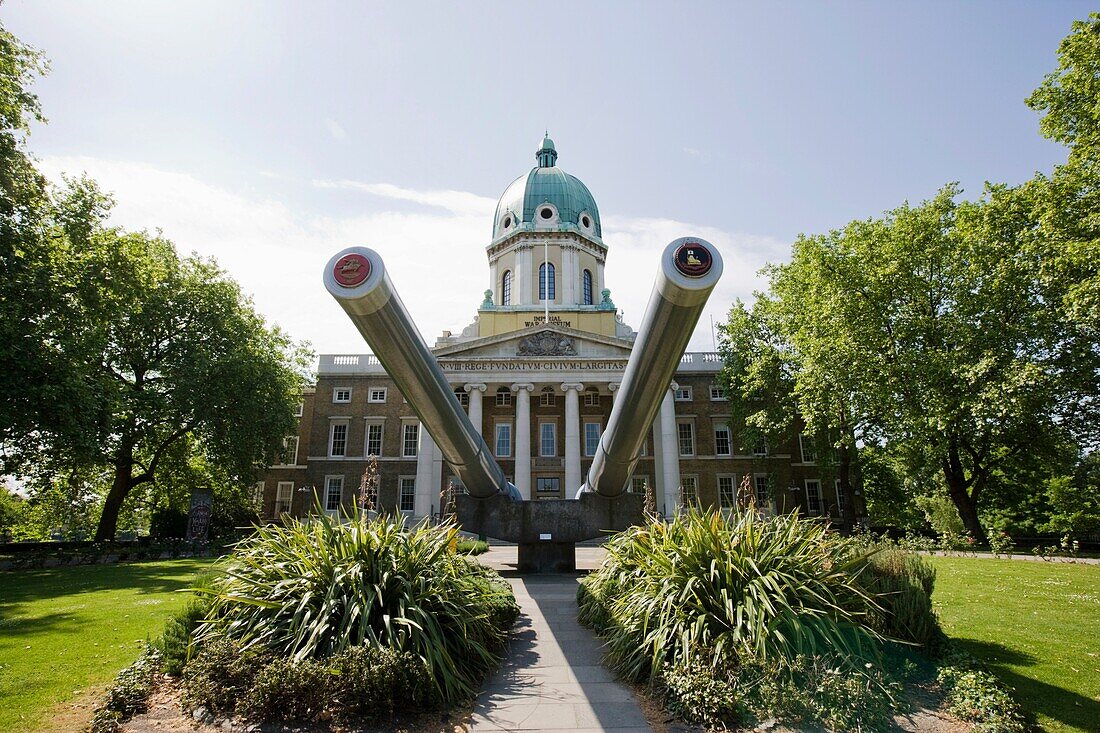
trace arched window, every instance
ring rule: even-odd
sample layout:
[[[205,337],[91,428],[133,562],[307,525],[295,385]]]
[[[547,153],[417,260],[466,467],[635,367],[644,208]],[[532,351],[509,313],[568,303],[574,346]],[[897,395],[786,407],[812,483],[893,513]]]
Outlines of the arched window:
[[[502,286],[501,305],[510,305],[512,285],[512,274],[510,270],[504,271],[502,282]]]
[[[583,305],[593,305],[593,300],[592,275],[589,270],[585,269],[583,272]]]
[[[553,264],[545,262],[540,266],[539,273],[539,300],[554,300],[556,296],[555,293],[555,269]]]

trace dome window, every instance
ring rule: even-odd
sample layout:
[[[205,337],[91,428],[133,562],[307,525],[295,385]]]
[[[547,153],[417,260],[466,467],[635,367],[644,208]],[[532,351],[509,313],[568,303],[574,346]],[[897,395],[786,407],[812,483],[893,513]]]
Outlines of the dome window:
[[[553,216],[553,210],[548,207],[544,207],[539,212],[542,219],[547,220],[551,219]]]
[[[556,298],[555,287],[555,266],[551,263],[543,263],[539,269],[539,300],[553,300]]]
[[[512,224],[512,220],[510,215],[505,217],[502,223],[502,228],[506,229],[510,228]]]
[[[581,222],[582,226],[587,230],[591,225],[591,220],[587,215],[582,217]]]

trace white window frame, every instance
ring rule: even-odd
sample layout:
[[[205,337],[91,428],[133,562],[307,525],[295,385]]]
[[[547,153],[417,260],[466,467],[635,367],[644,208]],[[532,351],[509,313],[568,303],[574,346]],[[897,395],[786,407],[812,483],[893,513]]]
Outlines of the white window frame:
[[[539,405],[543,407],[551,407],[556,406],[556,394],[552,388],[544,388],[540,393],[540,400]]]
[[[738,485],[737,476],[730,474],[718,474],[716,477],[716,486],[718,497],[719,506],[722,510],[727,511],[735,509],[737,505],[737,495]],[[723,482],[729,481],[728,503],[726,500],[727,494],[723,492]]]
[[[415,475],[402,475],[398,477],[398,485],[397,508],[404,514],[411,517],[415,511],[416,485],[416,479]]]
[[[343,502],[344,482],[344,475],[326,475],[324,485],[323,508],[326,514],[333,516],[338,515]],[[336,507],[331,509],[332,499],[334,495],[333,489],[338,487],[339,492],[336,495]]]
[[[416,458],[418,455],[420,432],[420,424],[416,421],[403,421],[402,425],[401,440],[401,458]],[[415,440],[410,444],[409,439],[410,429],[415,430]],[[412,449],[410,451],[410,445],[412,445]]]
[[[539,428],[539,457],[557,457],[557,425],[556,421],[551,421],[543,420],[538,422]],[[551,432],[552,444],[552,452],[545,452],[546,443],[544,431],[545,427],[549,427]]]
[[[696,445],[695,438],[694,421],[686,419],[677,421],[676,434],[678,453],[679,457],[694,457],[696,454]],[[690,452],[685,452],[684,447],[682,426],[687,426],[689,431],[690,447]]]
[[[757,444],[752,447],[752,454],[756,457],[766,457],[769,455],[767,441],[762,437]]]
[[[693,389],[691,385],[685,385],[683,386],[678,386],[674,393],[674,401],[679,402],[691,402],[693,399]]]
[[[680,500],[682,506],[688,506],[688,496],[691,500],[691,506],[700,506],[699,493],[699,485],[698,476],[693,474],[681,475],[681,495]]]
[[[281,457],[281,462],[277,465],[284,466],[296,466],[299,447],[300,443],[300,439],[298,435],[293,435],[284,437],[283,450]],[[290,444],[293,440],[293,451],[290,450]]]
[[[295,408],[294,417],[302,417],[304,412],[304,402],[298,402]]]
[[[385,433],[384,428],[384,420],[378,419],[366,419],[364,422],[364,448],[363,453],[364,457],[370,455],[378,456],[379,457],[383,455],[384,437]],[[378,434],[377,438],[378,448],[377,452],[371,452],[371,431],[376,428]]]
[[[597,451],[602,435],[602,421],[589,419],[582,424],[582,433],[584,444],[584,457],[594,457]],[[595,441],[590,440],[589,428],[595,426]]]
[[[382,404],[386,403],[388,394],[388,389],[385,387],[370,387],[368,390],[368,403],[375,404]]]
[[[770,475],[767,473],[753,473],[753,499],[759,509],[766,509],[773,514],[775,510],[774,498],[770,496],[771,491],[770,482]],[[762,505],[761,500],[762,492],[767,498],[766,506]]]
[[[328,456],[331,458],[342,458],[347,457],[347,450],[349,431],[349,420],[345,418],[335,419],[330,421],[330,426],[328,446]],[[342,451],[338,453],[334,450],[336,446],[335,444],[336,430],[338,426],[344,427]]]
[[[843,518],[844,515],[846,498],[842,491],[841,483],[840,479],[835,479],[834,485],[835,485],[836,504],[838,515]]]
[[[259,481],[255,483],[253,493],[253,502],[262,516],[263,512],[265,483],[264,481]]]
[[[500,387],[495,394],[495,406],[512,406],[512,392],[506,387]]]
[[[718,385],[712,384],[709,389],[710,393],[710,401],[728,401],[723,389]]]
[[[819,479],[805,479],[804,482],[806,502],[806,511],[809,516],[820,516],[822,513],[822,502],[821,483]],[[813,484],[816,489],[816,499],[817,507],[815,510],[811,503],[811,499],[810,488]]]
[[[273,518],[278,519],[283,515],[291,512],[293,502],[294,488],[294,481],[278,481],[275,499],[273,507]]]
[[[511,458],[513,455],[513,427],[511,421],[500,421],[495,423],[493,445],[494,455],[499,458]],[[501,447],[502,429],[506,429],[507,435],[507,439],[505,451],[500,450]]]
[[[332,402],[335,404],[345,404],[351,402],[352,392],[352,387],[334,387],[332,393]]]
[[[715,456],[728,457],[733,455],[732,432],[728,424],[724,423],[716,423],[713,430],[714,434],[714,451]],[[723,452],[719,450],[719,433],[724,431],[726,442],[726,450]]]
[[[630,482],[630,492],[635,493],[642,494],[649,483],[649,475],[632,475]]]
[[[455,396],[461,406],[465,408],[469,407],[469,394],[461,387],[456,387],[454,391]]]
[[[812,440],[808,436],[800,432],[799,437],[800,457],[803,463],[808,464],[816,464],[816,450],[807,451],[806,443],[812,443]]]
[[[585,407],[598,407],[600,403],[599,398],[600,396],[597,390],[586,390],[584,393],[584,401],[583,403]]]

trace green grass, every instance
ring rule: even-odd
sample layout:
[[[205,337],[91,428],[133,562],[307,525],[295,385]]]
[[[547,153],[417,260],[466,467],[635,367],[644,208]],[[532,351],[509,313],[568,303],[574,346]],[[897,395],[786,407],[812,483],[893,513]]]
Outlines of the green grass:
[[[144,563],[84,566],[0,573],[0,732],[33,731],[49,726],[57,729],[58,722],[48,720],[58,709],[84,699],[111,682],[118,672],[136,659],[146,639],[158,636],[168,615],[183,606],[187,594],[173,592],[188,587],[193,576],[211,563],[210,559],[185,559]]]
[[[1043,729],[1057,733],[1076,731],[1100,732],[1100,565],[1088,565],[948,557],[930,557],[938,571],[933,600],[946,632],[987,665],[1005,683],[1015,691],[1015,698],[1027,712],[1034,714]]]

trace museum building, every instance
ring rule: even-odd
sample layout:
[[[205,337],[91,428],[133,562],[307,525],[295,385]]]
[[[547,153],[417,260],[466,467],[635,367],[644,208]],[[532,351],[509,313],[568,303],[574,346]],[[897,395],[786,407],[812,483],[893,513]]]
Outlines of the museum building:
[[[603,242],[599,209],[586,185],[557,166],[555,143],[546,136],[536,154],[537,165],[509,185],[498,201],[487,251],[490,284],[473,322],[458,335],[444,331],[432,350],[458,399],[508,477],[526,499],[571,499],[583,481],[609,416],[636,334],[620,317],[603,283],[608,248]],[[368,456],[376,457],[379,474],[378,505],[417,518],[440,514],[441,493],[452,478],[440,452],[374,355],[320,355],[316,385],[302,397],[298,435],[288,438],[282,464],[270,467],[257,486],[264,519],[306,515],[318,502],[331,515],[356,503]],[[722,363],[716,353],[684,353],[672,384],[651,386],[666,393],[631,480],[631,491],[655,488],[657,510],[668,517],[687,502],[732,509],[744,480],[760,508],[770,512],[800,511],[811,516],[841,517],[843,495],[821,467],[806,436],[794,434],[780,445],[740,446],[718,378]]]

